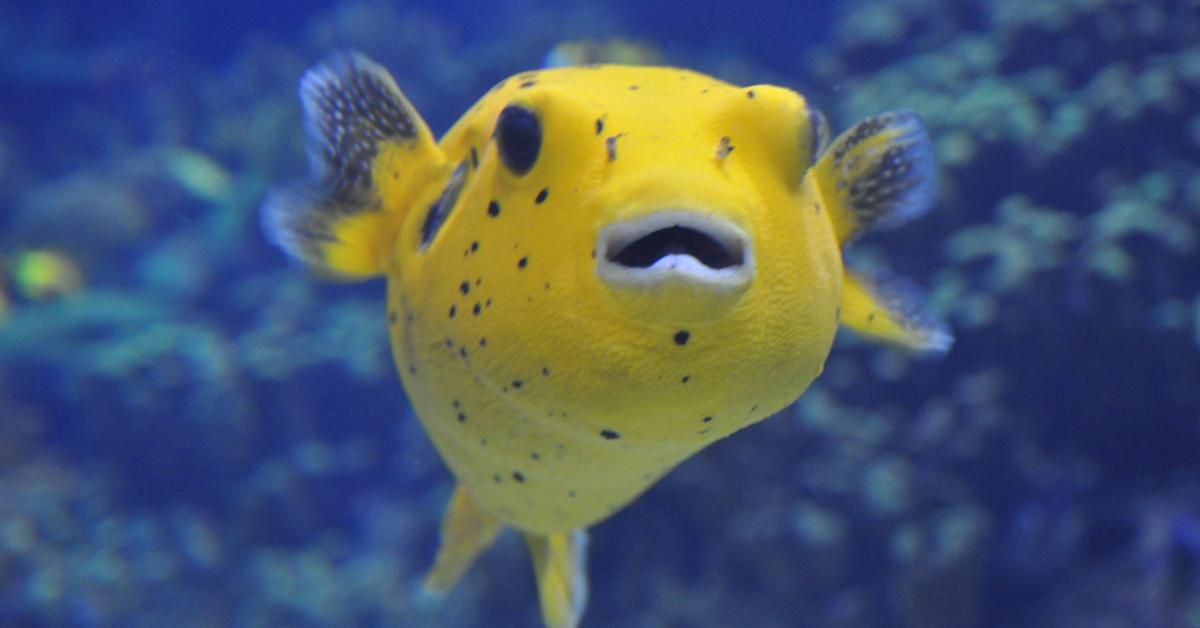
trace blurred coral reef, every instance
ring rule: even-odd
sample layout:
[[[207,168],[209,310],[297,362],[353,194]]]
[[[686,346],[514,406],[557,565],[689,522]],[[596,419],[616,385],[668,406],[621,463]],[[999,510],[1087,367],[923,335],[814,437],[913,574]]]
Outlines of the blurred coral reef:
[[[935,138],[942,168],[940,207],[918,223],[862,242],[852,261],[865,267],[886,261],[927,284],[934,308],[952,322],[958,341],[948,357],[934,362],[840,338],[823,377],[794,407],[681,466],[643,499],[593,531],[591,607],[583,625],[660,626],[996,627],[1200,626],[1200,154],[1200,4],[1193,0],[1142,3],[1129,0],[853,0],[840,3],[830,42],[775,63],[722,51],[652,44],[598,6],[528,7],[539,19],[505,18],[502,38],[470,38],[446,15],[355,1],[306,19],[299,40],[251,37],[219,68],[115,44],[68,48],[58,17],[27,24],[1,10],[0,44],[14,51],[0,78],[41,93],[69,94],[49,131],[0,120],[0,443],[0,625],[158,626],[535,625],[533,581],[516,538],[509,535],[444,603],[423,596],[417,583],[429,562],[450,480],[409,411],[391,368],[380,286],[319,285],[287,265],[259,236],[256,207],[269,182],[287,180],[305,167],[295,83],[310,64],[336,48],[356,46],[390,67],[435,129],[443,130],[497,79],[533,65],[611,57],[695,67],[738,82],[776,81],[802,88],[841,128],[866,115],[901,106],[921,113]],[[91,88],[109,95],[95,107],[79,94]]]

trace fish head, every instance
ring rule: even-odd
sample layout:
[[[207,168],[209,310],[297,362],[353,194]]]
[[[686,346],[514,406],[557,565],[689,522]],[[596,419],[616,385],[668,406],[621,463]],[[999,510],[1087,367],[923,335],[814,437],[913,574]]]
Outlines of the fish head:
[[[796,397],[821,368],[835,332],[841,259],[829,222],[814,206],[803,181],[817,148],[817,119],[799,93],[773,86],[736,87],[699,74],[676,69],[602,66],[549,70],[512,79],[469,114],[479,128],[452,131],[445,145],[480,146],[478,172],[464,188],[460,219],[446,224],[461,234],[448,255],[471,257],[469,242],[475,239],[486,252],[485,273],[459,273],[482,278],[482,315],[470,323],[487,339],[506,338],[522,351],[519,359],[508,352],[497,370],[570,373],[574,391],[557,391],[558,398],[611,408],[618,398],[627,400],[629,413],[645,412],[644,400],[659,380],[689,381],[690,372],[708,372],[712,378],[731,376],[732,396],[785,382],[775,410]]]

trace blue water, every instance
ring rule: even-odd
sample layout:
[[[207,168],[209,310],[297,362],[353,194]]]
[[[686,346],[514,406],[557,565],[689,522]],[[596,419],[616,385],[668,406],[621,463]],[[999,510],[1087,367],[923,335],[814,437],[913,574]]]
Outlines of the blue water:
[[[840,337],[823,375],[795,406],[702,452],[624,510],[591,530],[591,601],[582,626],[1200,627],[1200,48],[1200,12],[1194,2],[915,0],[903,3],[859,0],[771,7],[731,1],[485,2],[413,3],[10,3],[0,7],[0,508],[0,626],[536,626],[536,594],[523,543],[510,533],[440,603],[419,593],[451,481],[405,402],[387,347],[382,284],[324,284],[290,263],[261,236],[257,211],[268,188],[305,172],[297,83],[304,70],[338,49],[356,48],[385,64],[436,132],[443,131],[498,79],[539,65],[561,41],[626,39],[666,64],[693,68],[739,84],[776,83],[799,90],[828,115],[835,133],[872,113],[902,107],[917,110],[931,130],[941,166],[938,202],[928,217],[855,244],[852,262],[914,278],[957,339],[947,356],[930,360]]]

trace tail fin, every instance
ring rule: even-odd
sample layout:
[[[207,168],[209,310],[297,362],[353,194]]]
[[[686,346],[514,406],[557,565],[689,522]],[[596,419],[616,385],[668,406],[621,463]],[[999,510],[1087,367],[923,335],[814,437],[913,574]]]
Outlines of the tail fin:
[[[931,206],[936,190],[936,170],[932,145],[922,122],[914,112],[902,110],[886,113],[866,119],[839,135],[815,166],[817,182],[827,203],[839,242],[843,245],[876,225],[887,227],[896,226],[922,214]]]
[[[339,53],[307,72],[299,87],[306,122],[310,180],[271,193],[263,205],[261,218],[268,238],[295,258],[324,273],[348,279],[365,278],[381,273],[407,209],[406,197],[413,196],[405,187],[419,181],[422,173],[441,165],[441,155],[429,130],[385,68],[356,52]]]

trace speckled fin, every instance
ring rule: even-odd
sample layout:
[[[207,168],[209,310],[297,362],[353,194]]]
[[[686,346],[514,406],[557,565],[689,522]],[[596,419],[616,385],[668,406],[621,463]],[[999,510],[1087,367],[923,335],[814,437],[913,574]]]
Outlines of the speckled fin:
[[[384,253],[390,249],[404,212],[402,194],[381,194],[381,177],[385,177],[389,192],[396,191],[396,182],[404,174],[413,174],[411,164],[438,160],[439,153],[427,127],[384,68],[359,53],[344,51],[308,71],[301,82],[300,91],[306,125],[310,175],[309,180],[272,193],[264,204],[262,214],[264,230],[270,239],[294,257],[327,274],[348,278],[369,277],[382,271]],[[387,173],[380,172],[381,161],[387,161]]]
[[[547,628],[576,628],[587,604],[588,590],[586,567],[587,533],[581,529],[565,533],[542,535],[528,533],[524,535],[531,555],[538,587],[543,620]]]
[[[479,554],[490,547],[504,528],[504,524],[475,501],[463,485],[458,484],[444,514],[441,526],[441,543],[433,565],[424,582],[426,591],[437,594],[449,591],[460,581]]]
[[[814,171],[824,198],[831,206],[829,210],[839,242],[843,244],[875,226],[889,227],[898,225],[924,213],[931,206],[936,190],[936,170],[932,145],[922,122],[914,112],[902,110],[885,113],[866,119],[839,135],[817,162]]]
[[[948,351],[953,342],[953,338],[944,324],[923,311],[922,301],[916,289],[903,280],[867,280],[847,270],[844,280],[840,314],[840,324],[858,333],[891,344],[917,351],[942,352]]]

